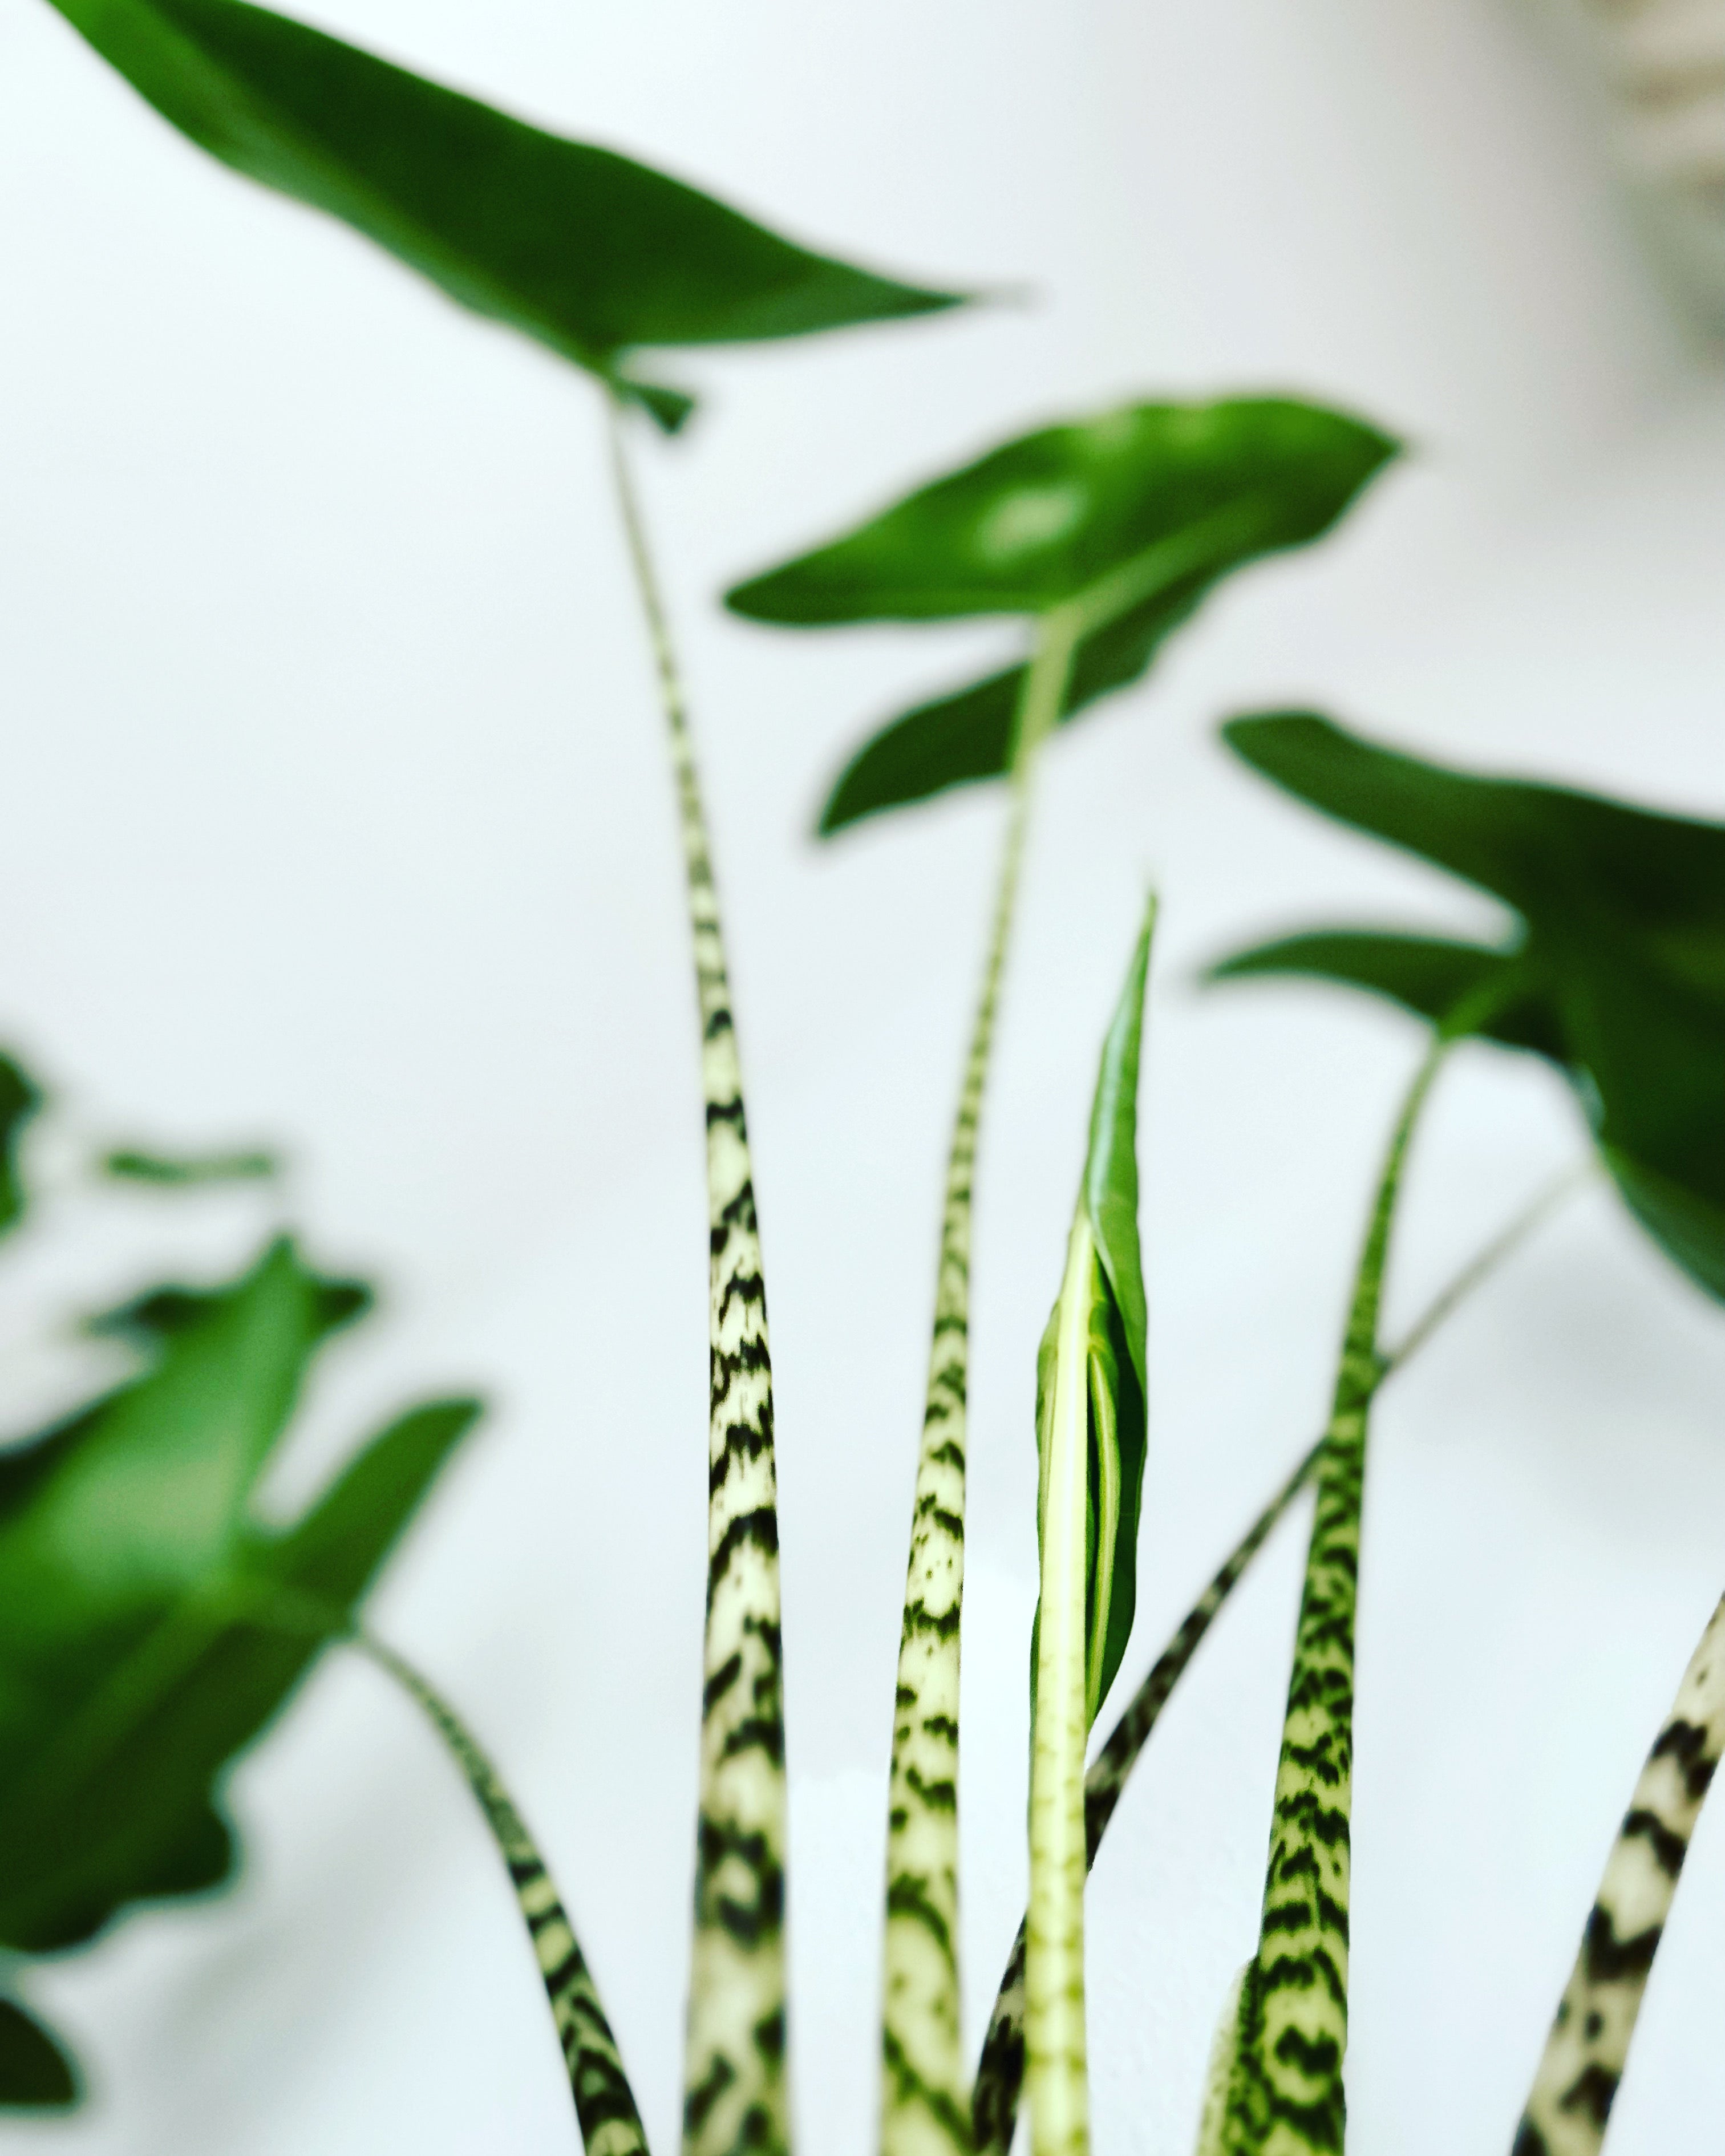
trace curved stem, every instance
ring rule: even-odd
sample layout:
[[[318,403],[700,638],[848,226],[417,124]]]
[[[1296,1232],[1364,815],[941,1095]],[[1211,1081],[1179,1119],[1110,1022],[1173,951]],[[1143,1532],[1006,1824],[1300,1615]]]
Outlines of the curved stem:
[[[1706,1795],[1725,1751],[1725,1599],[1717,1605],[1687,1666],[1672,1707],[1649,1753],[1605,1869],[1578,1957],[1556,2015],[1514,2145],[1513,2156],[1596,2156],[1603,2143],[1649,1975]]]
[[[1266,2148],[1340,2152],[1344,2132],[1343,2061],[1347,2039],[1353,1717],[1357,1594],[1370,1408],[1386,1368],[1378,1345],[1379,1308],[1389,1240],[1409,1139],[1448,1046],[1435,1042],[1410,1088],[1386,1156],[1355,1282],[1329,1420],[1317,1462],[1316,1502],[1277,1774],[1259,1948],[1242,1981],[1235,2069],[1227,2094],[1219,2146],[1226,2156],[1256,2156]]]
[[[963,1584],[969,1280],[973,1178],[980,1121],[1040,744],[1059,719],[1076,643],[1071,624],[1057,614],[1040,624],[1016,723],[1010,800],[985,963],[947,1163],[925,1413],[917,1471],[896,1686],[886,1856],[880,2146],[883,2156],[968,2156],[969,2078],[963,2054],[957,1947],[958,1900],[957,1790],[961,1610]]]
[[[356,1630],[350,1642],[416,1702],[443,1739],[461,1770],[490,1828],[511,1880],[539,1967],[567,2066],[587,2156],[648,2156],[646,2138],[611,2028],[573,1930],[543,1860],[489,1758],[448,1702],[403,1657],[371,1635]]]
[[[701,1031],[710,1241],[709,1549],[694,1930],[686,2046],[684,2145],[687,2156],[722,2156],[736,2148],[773,2156],[789,2148],[784,1931],[786,1804],[773,1413],[762,1266],[735,1031],[711,850],[682,686],[624,439],[623,416],[613,400],[610,438],[619,506],[657,671],[677,794]]]

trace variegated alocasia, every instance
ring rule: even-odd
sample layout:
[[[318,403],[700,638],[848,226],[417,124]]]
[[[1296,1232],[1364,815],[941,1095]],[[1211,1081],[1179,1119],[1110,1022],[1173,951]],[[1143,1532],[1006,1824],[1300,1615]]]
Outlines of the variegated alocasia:
[[[1280,399],[1235,399],[1209,405],[1140,404],[1028,435],[915,492],[839,539],[732,589],[727,603],[746,617],[797,626],[996,613],[1021,616],[1032,625],[1027,660],[891,726],[854,758],[823,812],[822,832],[973,779],[1008,776],[1012,791],[984,968],[948,1163],[927,1392],[916,1487],[896,1706],[886,1871],[881,2147],[884,2156],[963,2152],[968,2077],[959,2044],[957,1807],[971,1215],[979,1123],[1038,753],[1055,727],[1102,695],[1141,677],[1163,640],[1234,568],[1322,534],[1396,451],[1389,439],[1348,416]]]
[[[1725,1599],[1715,1608],[1684,1675],[1672,1708],[1652,1746],[1611,1853],[1515,2140],[1512,2156],[1598,2156],[1621,2078],[1646,1984],[1702,1808],[1725,1751]]]
[[[355,228],[470,309],[530,336],[597,378],[614,407],[633,403],[673,431],[692,408],[688,394],[639,371],[641,352],[781,338],[928,313],[960,304],[960,295],[888,279],[796,245],[691,188],[608,151],[557,138],[283,16],[234,0],[53,0],[62,13],[177,127],[233,168]],[[711,1271],[710,1548],[701,1797],[685,2130],[691,2156],[788,2144],[783,1939],[784,1786],[772,1395],[759,1241],[718,911],[689,729],[619,435],[618,469],[629,539],[665,694],[695,942],[707,1135]]]

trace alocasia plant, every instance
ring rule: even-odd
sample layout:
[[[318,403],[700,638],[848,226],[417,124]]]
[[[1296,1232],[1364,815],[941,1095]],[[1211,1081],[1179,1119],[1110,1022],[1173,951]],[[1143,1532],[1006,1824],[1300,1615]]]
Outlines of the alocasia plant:
[[[800,627],[999,614],[1019,619],[1031,633],[1029,660],[894,723],[859,752],[836,785],[820,819],[823,832],[963,783],[1007,776],[1012,790],[984,968],[949,1154],[924,1424],[916,1491],[899,1668],[890,1799],[882,2086],[885,2156],[918,2156],[930,2139],[962,2152],[969,2078],[958,2041],[957,1779],[972,1205],[979,1123],[1037,761],[1045,739],[1062,721],[1145,673],[1163,641],[1232,570],[1322,535],[1397,451],[1390,438],[1354,418],[1285,398],[1235,398],[1204,405],[1137,404],[1026,435],[910,494],[843,536],[732,589],[726,603],[749,619]]]
[[[179,129],[235,170],[346,222],[470,308],[531,336],[593,376],[608,397],[619,506],[649,629],[671,750],[696,963],[707,1142],[710,1282],[709,1582],[685,2121],[691,2151],[720,2156],[738,2142],[777,2148],[788,2138],[783,1931],[785,1808],[773,1398],[762,1268],[735,1031],[711,856],[683,690],[626,456],[622,408],[639,405],[674,431],[692,408],[689,394],[639,370],[641,352],[781,338],[929,313],[959,304],[959,295],[902,282],[809,251],[689,187],[608,151],[552,136],[290,19],[235,0],[53,0],[69,20]]]

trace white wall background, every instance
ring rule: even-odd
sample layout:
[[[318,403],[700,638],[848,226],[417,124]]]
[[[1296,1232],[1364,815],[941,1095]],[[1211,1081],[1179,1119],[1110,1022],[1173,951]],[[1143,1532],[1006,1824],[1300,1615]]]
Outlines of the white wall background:
[[[1001,804],[952,798],[817,853],[803,836],[826,778],[893,700],[936,688],[999,637],[952,631],[794,639],[728,623],[711,603],[728,581],[935,466],[1048,415],[1133,395],[1271,386],[1328,395],[1404,429],[1419,445],[1333,545],[1240,579],[1147,687],[1064,737],[1048,760],[987,1132],[977,1262],[964,1830],[968,1982],[978,2033],[1024,1888],[1024,1673],[1033,1543],[1034,1342],[1056,1281],[1096,1050],[1145,878],[1165,891],[1144,1127],[1153,1445],[1133,1680],[1316,1423],[1375,1155],[1416,1045],[1410,1028],[1317,990],[1199,997],[1196,965],[1230,942],[1301,920],[1390,907],[1465,920],[1466,900],[1299,814],[1214,747],[1227,711],[1287,698],[1441,752],[1720,813],[1725,434],[1717,372],[1685,344],[1558,56],[1532,19],[1492,0],[331,0],[318,20],[569,132],[625,146],[819,241],[931,277],[1029,283],[1034,305],[685,369],[711,393],[700,429],[648,473],[710,778],[759,1171],[779,1388],[794,1850],[798,2097],[819,2156],[869,2146],[884,1763],[941,1168]],[[474,1382],[497,1409],[398,1567],[379,1615],[469,1708],[517,1787],[564,1882],[629,2054],[657,2147],[675,2145],[701,1610],[704,1265],[693,1029],[670,809],[641,639],[604,490],[593,398],[541,352],[465,317],[352,237],[222,172],[179,141],[38,0],[0,0],[0,696],[7,714],[0,1016],[87,1127],[168,1139],[282,1134],[300,1161],[296,1217],[329,1262],[377,1266],[393,1290],[388,1320],[331,1353],[280,1500],[409,1390]],[[1358,2156],[1505,2148],[1604,1856],[1646,1743],[1725,1574],[1725,1330],[1599,1196],[1590,1196],[1384,1400],[1369,1495],[1356,1799],[1354,2034],[1348,2062]],[[433,1742],[366,1669],[330,1667],[234,1793],[250,1856],[244,1886],[211,1912],[152,1915],[45,1975],[36,1995],[81,2043],[96,2100],[78,2123],[4,2129],[9,2146],[68,2156],[571,2149],[576,2145],[551,2035],[495,1859]],[[1301,1537],[1281,1538],[1169,1711],[1096,1872],[1090,1946],[1096,2146],[1181,2156],[1222,1990],[1254,1933]],[[1555,1083],[1476,1050],[1447,1081],[1415,1164],[1392,1302],[1407,1313],[1579,1140]],[[254,1200],[53,1206],[12,1262],[3,1329],[12,1428],[74,1382],[65,1356],[27,1347],[68,1296],[236,1254],[261,1225]],[[1725,2102],[1725,1820],[1704,1821],[1612,2130],[1615,2156],[1691,2146]]]

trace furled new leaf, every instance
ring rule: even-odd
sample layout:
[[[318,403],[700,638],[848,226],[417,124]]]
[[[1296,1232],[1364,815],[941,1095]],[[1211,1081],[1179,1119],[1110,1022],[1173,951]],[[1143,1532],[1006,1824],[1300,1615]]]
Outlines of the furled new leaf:
[[[1361,932],[1325,932],[1242,953],[1217,970],[1221,974],[1317,973],[1386,994],[1453,1033],[1476,1033],[1543,1055],[1570,1074],[1592,1121],[1603,1156],[1627,1203],[1668,1254],[1709,1293],[1725,1299],[1725,825],[1670,816],[1543,784],[1479,776],[1421,762],[1353,736],[1312,713],[1279,713],[1235,720],[1223,731],[1231,747],[1257,770],[1325,813],[1417,854],[1497,896],[1520,916],[1519,932],[1498,949]]]
[[[1040,1595],[1031,1650],[1032,1743],[1029,1830],[1030,1876],[1024,2025],[1034,2156],[1081,2156],[1088,2143],[1082,1901],[1087,1861],[1084,1774],[1086,1738],[1123,1653],[1133,1616],[1137,1535],[1146,1437],[1146,1316],[1137,1229],[1136,1102],[1143,1006],[1155,909],[1151,901],[1103,1052],[1085,1167],[1062,1285],[1038,1359]]]
[[[66,2051],[49,2030],[35,2017],[13,1999],[0,1995],[0,2109],[66,2109],[78,2102],[80,2091],[75,2070]]]
[[[1085,1306],[1074,1331],[1086,1358],[1091,1522],[1086,1560],[1086,1724],[1093,1720],[1120,1666],[1135,1615],[1136,1549],[1147,1435],[1147,1312],[1138,1238],[1136,1110],[1144,999],[1155,911],[1153,898],[1105,1045],[1092,1112],[1089,1146],[1074,1230],[1088,1255],[1067,1281],[1081,1284]],[[1038,1365],[1038,1440],[1045,1490],[1060,1374],[1064,1289],[1040,1344]]]
[[[464,306],[513,326],[619,388],[674,428],[691,408],[681,393],[633,379],[626,363],[632,350],[773,339],[952,306],[957,296],[900,283],[802,249],[693,189],[613,152],[552,136],[289,18],[234,0],[52,0],[59,11],[174,126],[233,169],[347,223],[425,275]]]
[[[0,1050],[0,1236],[18,1225],[28,1203],[20,1170],[19,1156],[24,1128],[43,1105],[42,1093],[20,1063],[13,1057]]]
[[[999,614],[1038,616],[1070,607],[1081,633],[1061,710],[1065,717],[1142,675],[1164,639],[1231,570],[1322,535],[1398,449],[1389,437],[1349,416],[1287,399],[1256,398],[1200,404],[1141,403],[1029,434],[916,491],[837,540],[736,588],[726,597],[733,610],[758,620],[798,626]],[[823,832],[952,785],[1006,772],[1023,669],[1014,667],[906,715],[873,737],[840,778],[821,818]]]
[[[146,1373],[58,1429],[0,1456],[0,1844],[9,1854],[0,1882],[0,1944],[30,1952],[59,1948],[89,1938],[129,1902],[214,1887],[231,1869],[232,1842],[216,1805],[223,1769],[279,1710],[321,1648],[325,1624],[289,1631],[259,1615],[285,1601],[343,1624],[476,1409],[472,1400],[436,1402],[411,1411],[372,1441],[298,1523],[281,1531],[259,1524],[251,1507],[257,1481],[286,1428],[305,1368],[345,1302],[282,1242],[226,1291],[171,1297],[172,1322],[131,1328],[156,1346]]]

